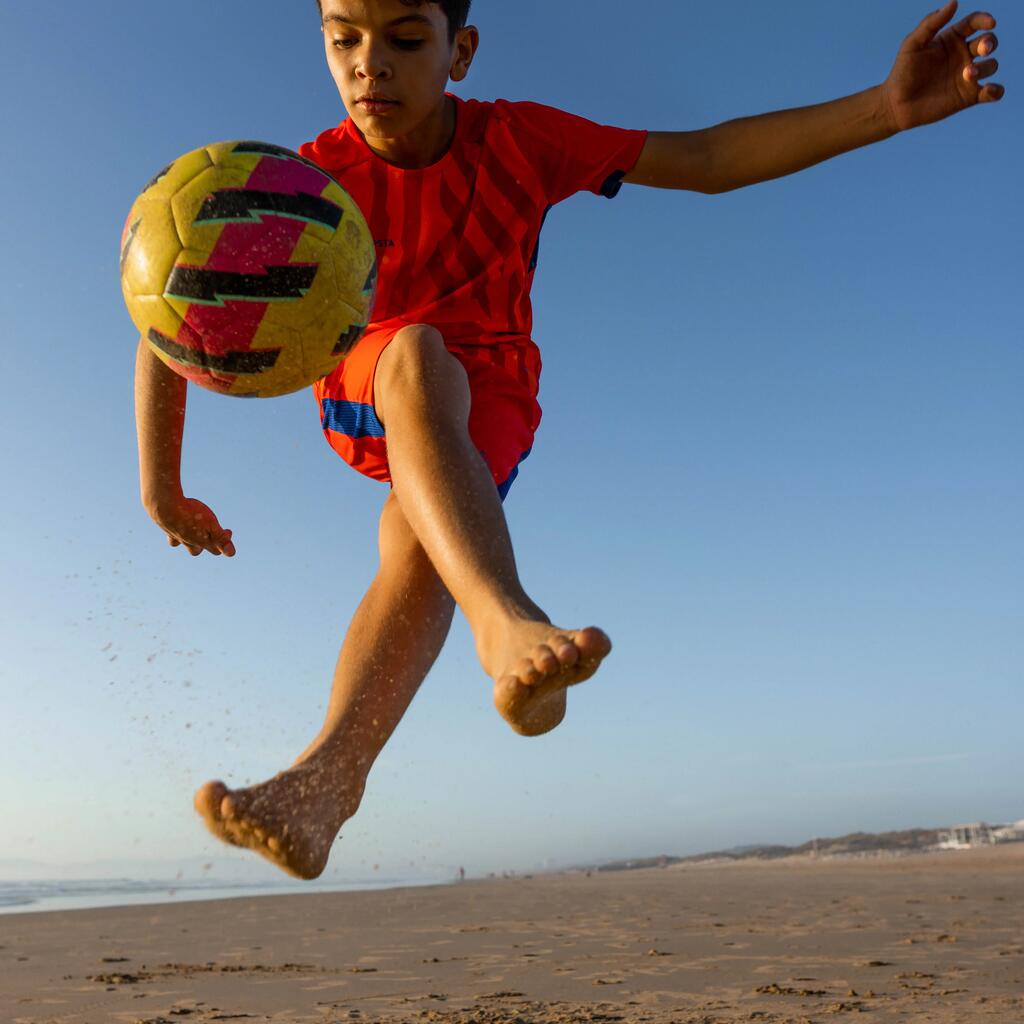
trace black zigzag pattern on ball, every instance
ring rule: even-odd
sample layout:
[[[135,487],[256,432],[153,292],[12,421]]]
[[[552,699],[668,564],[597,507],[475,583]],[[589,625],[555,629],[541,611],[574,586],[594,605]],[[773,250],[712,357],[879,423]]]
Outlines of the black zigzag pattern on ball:
[[[317,171],[328,180],[337,181],[333,176],[324,171],[324,169],[312,161],[291,150],[274,144],[256,141],[240,141],[233,147],[233,152],[244,154],[251,153],[296,160]]]
[[[249,153],[302,159],[296,152],[275,144],[252,140],[241,140],[234,145],[232,152],[245,154]]]
[[[142,218],[138,217],[131,225],[126,236],[122,250],[120,260],[120,271],[123,275],[125,265],[129,251],[140,226]]]
[[[145,192],[159,182],[163,177],[167,175],[174,165],[173,161],[156,174],[145,186],[142,191]]]
[[[327,199],[302,192],[294,194],[246,189],[228,189],[214,192],[206,197],[193,223],[236,221],[259,221],[262,214],[274,215],[315,222],[336,230],[343,216],[342,209]]]
[[[222,354],[213,354],[183,346],[154,328],[149,328],[148,341],[176,362],[185,366],[208,370],[231,375],[260,373],[274,367],[280,354],[280,349],[252,351],[241,351]]]
[[[302,298],[312,285],[317,271],[317,265],[296,264],[265,267],[266,274],[246,274],[175,265],[163,293],[168,297],[219,305],[225,300],[258,301],[291,300]]]
[[[378,267],[375,259],[369,271],[367,279],[362,289],[364,293],[374,297],[378,278]]]
[[[366,324],[352,324],[349,328],[340,335],[336,344],[332,350],[332,355],[345,355],[351,350],[362,335],[366,328]]]

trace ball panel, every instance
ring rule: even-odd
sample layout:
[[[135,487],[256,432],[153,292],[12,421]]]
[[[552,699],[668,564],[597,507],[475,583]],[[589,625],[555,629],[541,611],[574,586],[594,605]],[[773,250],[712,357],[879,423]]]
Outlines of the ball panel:
[[[126,303],[138,330],[145,331],[145,323],[139,320],[134,310],[136,298],[162,295],[167,278],[178,256],[180,245],[170,208],[166,202],[142,197],[131,212],[126,243],[122,251],[121,281]]]
[[[331,321],[332,312],[346,305],[338,292],[334,265],[328,246],[321,246],[320,253],[321,258],[317,275],[320,291],[310,295],[309,314],[299,333],[299,344],[302,354],[304,370],[309,380],[314,381],[325,374],[319,368],[325,363],[330,363],[329,373],[341,358],[336,354]]]
[[[303,336],[303,348],[307,375],[314,381],[332,372],[353,347],[365,331],[366,324],[359,311],[339,300],[330,310],[330,316],[317,324]],[[330,344],[325,343],[325,339],[333,339]]]
[[[353,212],[345,218],[338,233],[332,241],[330,248],[339,294],[347,302],[357,309],[365,309],[365,320],[370,320],[375,293],[376,270],[376,256],[372,236],[361,213],[350,200]]]
[[[323,332],[334,339],[334,351],[341,356],[347,353],[359,338],[353,333],[356,328],[364,329],[372,318],[376,262],[371,265],[371,270],[368,275],[365,266],[359,266],[344,249],[334,246],[330,249],[330,259],[334,267],[338,298],[337,308],[329,311],[331,317],[330,326]],[[362,287],[369,283],[369,290]],[[352,287],[356,281],[358,286]]]
[[[211,160],[205,148],[199,148],[183,155],[174,161],[154,178],[144,189],[140,198],[167,200],[205,169],[211,167]]]
[[[163,334],[172,338],[177,338],[183,326],[183,322],[174,309],[159,296],[136,296],[135,301],[135,306],[139,316],[139,330],[143,336],[148,337],[150,330],[156,330]]]

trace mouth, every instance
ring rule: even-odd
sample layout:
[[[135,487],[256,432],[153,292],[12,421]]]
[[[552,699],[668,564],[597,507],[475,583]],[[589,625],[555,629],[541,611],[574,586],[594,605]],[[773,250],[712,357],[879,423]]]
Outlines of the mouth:
[[[399,101],[393,99],[382,95],[374,94],[368,94],[357,98],[356,104],[368,110],[376,110],[385,109],[393,106],[398,105]]]

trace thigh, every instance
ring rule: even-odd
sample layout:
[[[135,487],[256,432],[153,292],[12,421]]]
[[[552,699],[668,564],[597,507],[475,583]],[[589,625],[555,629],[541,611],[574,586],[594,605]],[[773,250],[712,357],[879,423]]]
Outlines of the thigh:
[[[537,399],[540,363],[531,342],[528,347],[518,344],[487,346],[449,346],[449,350],[462,364],[467,374],[471,401],[468,428],[471,439],[487,464],[503,500],[518,473],[518,466],[530,453],[541,418],[541,409]]]
[[[503,500],[518,472],[518,465],[529,455],[541,417],[537,396],[541,364],[537,348],[527,339],[492,345],[444,345],[466,373],[470,399],[468,430],[471,440],[483,457]],[[337,369],[314,386],[323,432],[329,445],[343,460],[359,472],[374,479],[390,482],[385,427],[375,410],[375,379],[380,359],[402,325],[369,330]]]

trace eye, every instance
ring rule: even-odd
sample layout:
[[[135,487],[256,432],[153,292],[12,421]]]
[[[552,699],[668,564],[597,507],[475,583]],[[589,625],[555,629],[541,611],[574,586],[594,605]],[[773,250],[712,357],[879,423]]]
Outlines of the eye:
[[[333,46],[338,49],[349,49],[353,47],[358,43],[358,39],[352,37],[336,38],[332,42]]]
[[[424,44],[425,40],[421,39],[403,38],[395,39],[395,45],[402,49],[409,50],[419,49]]]

